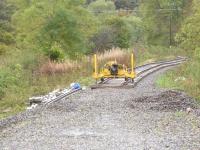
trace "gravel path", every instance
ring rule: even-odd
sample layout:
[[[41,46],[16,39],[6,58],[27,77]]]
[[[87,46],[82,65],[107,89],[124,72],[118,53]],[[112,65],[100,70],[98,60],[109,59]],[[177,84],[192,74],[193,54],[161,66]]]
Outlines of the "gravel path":
[[[98,150],[119,150],[150,150],[148,149],[159,150],[165,149],[174,150],[196,150],[200,149],[200,117],[194,112],[187,114],[185,110],[189,107],[194,110],[198,110],[197,106],[193,100],[184,94],[179,92],[171,91],[156,88],[154,84],[155,78],[167,69],[164,69],[149,76],[140,83],[133,89],[104,89],[88,90],[82,91],[75,95],[51,105],[43,111],[31,114],[23,120],[4,128],[0,128],[0,149],[23,150],[28,150],[32,149],[36,150],[59,149]]]

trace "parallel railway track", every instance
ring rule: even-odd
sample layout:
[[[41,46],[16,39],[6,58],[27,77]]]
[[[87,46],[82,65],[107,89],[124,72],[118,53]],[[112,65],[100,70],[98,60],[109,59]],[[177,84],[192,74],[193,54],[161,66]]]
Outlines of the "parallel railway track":
[[[134,80],[134,83],[130,83],[130,81],[124,82],[124,80],[120,79],[105,79],[105,81],[97,83],[98,87],[99,88],[107,88],[105,87],[114,88],[133,88],[143,79],[150,74],[159,70],[166,67],[178,65],[186,61],[188,59],[184,58],[177,58],[177,59],[170,61],[164,61],[155,63],[151,63],[136,67],[135,69],[137,74],[137,76]],[[27,117],[29,113],[34,113],[40,110],[42,110],[38,108],[38,110],[36,107],[36,110],[29,112],[31,111],[26,111],[20,115],[13,116],[1,121],[0,122],[0,128],[9,124],[17,122]],[[68,97],[71,95],[76,93],[82,89],[74,89],[76,90],[71,90],[70,92],[63,94],[60,95],[54,99],[52,99],[52,100],[42,104],[41,107],[47,107],[53,103],[54,103],[60,100]],[[119,81],[119,85],[118,86],[114,86],[113,87],[112,82],[116,82],[114,81]],[[94,86],[91,86],[91,88],[94,88]]]
[[[116,79],[118,78],[107,79],[103,82],[100,82],[95,85],[92,85],[91,87],[92,89],[103,88],[132,88],[136,86],[141,80],[150,74],[156,72],[156,71],[166,67],[178,65],[186,61],[186,58],[180,57],[177,58],[177,59],[169,61],[165,61],[155,62],[151,63],[136,67],[135,70],[137,75],[133,83],[129,80],[128,81],[124,81],[124,79]],[[114,82],[117,81],[118,81],[118,83]]]
[[[185,60],[186,62],[186,58],[177,58],[177,59],[169,61],[165,61],[155,62],[151,63],[136,67],[135,70],[137,75],[136,79],[135,77],[133,84],[129,79],[128,81],[124,81],[124,79],[110,78],[105,79],[104,81],[100,81],[96,83],[97,84],[91,86],[91,89],[104,88],[132,88],[136,86],[141,80],[150,74],[156,71],[166,67],[173,66],[183,63]],[[44,105],[41,106],[46,106],[51,104],[62,99],[67,97],[81,90],[82,89],[76,89],[72,90],[68,93],[62,94],[48,102],[42,104]],[[118,82],[117,84],[115,83]]]

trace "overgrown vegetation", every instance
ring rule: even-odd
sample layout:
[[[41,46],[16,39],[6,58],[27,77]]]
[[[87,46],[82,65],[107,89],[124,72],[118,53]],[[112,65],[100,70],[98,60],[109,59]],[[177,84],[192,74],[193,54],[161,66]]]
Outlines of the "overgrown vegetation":
[[[13,28],[10,22],[12,13],[14,11],[11,5],[8,5],[5,0],[1,0],[0,3],[0,10],[1,8],[0,13],[0,55],[3,55],[6,51],[9,45],[13,44],[14,42],[13,32]]]
[[[190,95],[196,97],[194,98],[200,99],[200,47],[200,42],[199,44],[200,36],[200,10],[199,6],[200,2],[199,0],[193,0],[192,7],[192,11],[191,15],[187,17],[182,26],[180,32],[176,35],[176,39],[180,44],[182,48],[187,50],[187,54],[190,60],[186,64],[182,66],[177,70],[170,72],[162,77],[158,80],[159,85],[167,87],[172,87],[177,89],[181,89],[185,91],[189,92]]]
[[[110,59],[115,59],[129,65],[129,53],[134,49],[137,59],[138,64],[165,58],[172,58],[178,55],[189,55],[192,61],[181,67],[179,71],[172,72],[163,77],[160,81],[161,85],[166,85],[165,79],[167,79],[168,83],[173,82],[177,75],[181,76],[185,76],[186,80],[180,83],[178,82],[170,85],[179,85],[180,88],[190,92],[194,97],[199,97],[199,61],[199,55],[200,26],[199,22],[200,18],[199,0],[188,1],[186,0],[123,0],[64,0],[66,1],[59,0],[55,1],[41,0],[28,1],[24,0],[2,0],[0,3],[0,100],[0,118],[24,110],[28,97],[45,93],[59,87],[64,87],[71,82],[78,81],[87,85],[93,81],[90,77],[92,71],[91,60],[91,54],[97,52],[102,63]],[[193,7],[190,6],[193,2]]]

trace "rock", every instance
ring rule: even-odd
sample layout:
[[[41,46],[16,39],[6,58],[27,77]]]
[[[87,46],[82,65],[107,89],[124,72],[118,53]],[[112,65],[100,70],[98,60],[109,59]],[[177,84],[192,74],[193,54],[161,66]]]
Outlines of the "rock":
[[[82,90],[86,90],[87,89],[85,85],[84,87],[83,85]]]
[[[33,104],[29,107],[27,107],[27,110],[30,110],[35,108],[39,105],[37,104]]]
[[[175,82],[180,81],[185,81],[187,79],[184,77],[179,77],[174,80]]]
[[[189,115],[190,112],[192,112],[192,107],[191,109],[190,107],[186,109],[186,111]]]
[[[33,97],[29,98],[29,100],[30,104],[34,103],[38,103],[37,104],[42,102],[43,97],[41,96],[37,97]]]

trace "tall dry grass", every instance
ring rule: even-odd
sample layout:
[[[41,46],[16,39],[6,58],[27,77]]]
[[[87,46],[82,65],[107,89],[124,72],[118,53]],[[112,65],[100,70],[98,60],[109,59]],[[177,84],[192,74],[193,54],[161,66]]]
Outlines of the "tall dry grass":
[[[67,61],[60,63],[49,61],[41,66],[39,70],[40,73],[42,74],[46,74],[50,75],[57,74],[69,73],[79,68],[81,66],[76,62],[67,60]]]
[[[66,60],[66,61],[62,63],[58,63],[50,61],[49,61],[41,66],[39,70],[40,73],[49,75],[58,74],[71,73],[71,72],[80,68],[82,68],[82,72],[86,71],[86,73],[89,68],[93,68],[93,59],[92,59],[88,57],[83,57],[82,59],[78,61],[74,61]],[[107,62],[110,61],[116,61],[121,64],[125,64],[126,66],[130,66],[130,52],[127,52],[127,50],[123,50],[118,48],[117,48],[106,51],[103,53],[97,53],[98,66],[101,67]]]
[[[108,51],[103,52],[105,53],[99,53],[98,52],[97,57],[99,64],[103,65],[104,64],[109,61],[115,61],[115,59],[118,63],[122,64],[126,64],[124,65],[129,66],[130,64],[130,59],[131,53],[129,52],[127,52],[127,50],[120,49],[118,48],[113,49],[115,48],[112,49]]]

